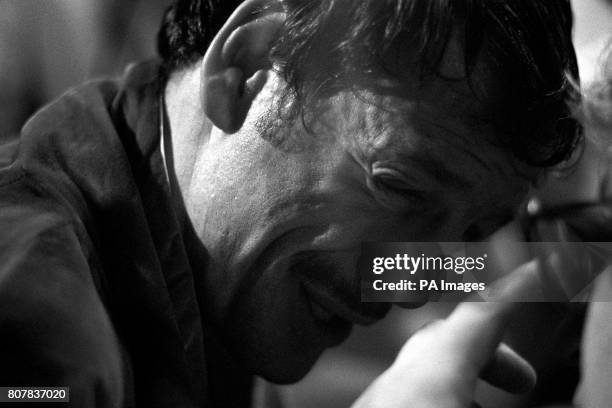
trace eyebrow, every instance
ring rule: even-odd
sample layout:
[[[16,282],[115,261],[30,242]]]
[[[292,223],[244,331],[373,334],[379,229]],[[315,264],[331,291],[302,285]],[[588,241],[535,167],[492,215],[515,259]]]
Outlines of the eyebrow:
[[[450,186],[454,189],[461,190],[469,190],[473,189],[475,183],[471,181],[464,175],[452,170],[447,166],[446,162],[430,155],[422,156],[411,155],[405,157],[405,163],[413,163],[423,169],[428,174],[432,175],[441,186]]]

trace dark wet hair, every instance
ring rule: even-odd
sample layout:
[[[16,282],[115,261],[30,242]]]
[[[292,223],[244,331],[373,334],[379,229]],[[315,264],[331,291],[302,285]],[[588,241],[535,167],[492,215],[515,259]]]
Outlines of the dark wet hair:
[[[186,67],[194,63],[203,56],[210,43],[216,34],[235,9],[241,4],[243,0],[174,0],[166,10],[158,36],[157,43],[158,52],[163,60],[165,69],[169,72]]]
[[[429,75],[440,75],[440,65],[452,34],[458,31],[464,52],[464,64],[468,80],[481,56],[485,59],[502,96],[498,117],[493,119],[505,144],[524,162],[543,167],[554,165],[568,158],[582,137],[580,125],[572,116],[568,103],[575,95],[567,78],[578,78],[577,62],[572,42],[572,16],[570,0],[281,0],[288,17],[270,55],[286,81],[298,113],[323,91],[340,89],[360,77],[366,82],[369,75],[402,76],[397,64],[389,63],[391,55],[409,54],[410,73],[418,72],[423,78]],[[158,39],[158,48],[167,71],[184,68],[198,60],[202,56],[218,30],[241,1],[231,0],[176,0],[167,11]]]

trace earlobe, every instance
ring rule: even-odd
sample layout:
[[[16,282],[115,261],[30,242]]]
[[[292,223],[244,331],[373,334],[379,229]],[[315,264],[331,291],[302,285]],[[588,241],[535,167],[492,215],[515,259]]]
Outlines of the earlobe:
[[[201,95],[204,112],[214,125],[227,133],[234,133],[242,127],[253,101],[266,83],[268,71],[272,68],[268,57],[271,45],[284,21],[284,13],[271,11],[265,12],[257,18],[247,21],[254,11],[269,5],[270,1],[248,0],[233,14],[217,35],[207,51],[203,60],[201,72]]]

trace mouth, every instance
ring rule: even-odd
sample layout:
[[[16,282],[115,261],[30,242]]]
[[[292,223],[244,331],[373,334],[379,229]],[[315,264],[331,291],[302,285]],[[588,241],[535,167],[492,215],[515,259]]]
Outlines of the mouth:
[[[336,296],[331,294],[326,290],[320,288],[310,282],[302,282],[303,288],[310,305],[313,316],[319,321],[327,324],[339,321],[343,321],[351,325],[356,324],[366,326],[373,324],[383,318],[387,313],[391,306],[387,304],[367,303],[369,304],[359,303],[355,306],[350,306],[347,302],[343,301],[341,296]]]

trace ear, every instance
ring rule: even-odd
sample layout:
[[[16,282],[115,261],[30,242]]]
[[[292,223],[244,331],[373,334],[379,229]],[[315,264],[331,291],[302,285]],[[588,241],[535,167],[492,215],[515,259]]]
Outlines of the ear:
[[[215,37],[204,56],[201,72],[201,95],[204,112],[214,125],[227,133],[234,133],[241,128],[254,100],[265,84],[268,72],[272,67],[268,57],[271,45],[286,17],[278,1],[262,0],[247,0],[235,11]],[[255,18],[248,18],[258,13],[262,13]]]

